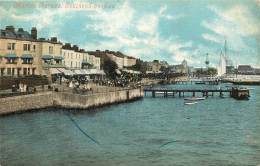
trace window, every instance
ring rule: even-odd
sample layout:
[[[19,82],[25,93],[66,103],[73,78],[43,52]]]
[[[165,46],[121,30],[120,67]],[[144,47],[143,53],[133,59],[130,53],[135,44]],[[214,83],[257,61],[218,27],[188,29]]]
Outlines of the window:
[[[53,46],[49,46],[49,54],[53,54]]]
[[[36,51],[36,45],[33,45],[33,51]]]
[[[7,75],[11,75],[11,68],[7,68]]]
[[[23,47],[24,51],[27,51],[27,44],[24,44]]]
[[[30,44],[25,44],[23,45],[24,51],[30,51]],[[35,46],[35,45],[34,44],[34,46]]]
[[[10,50],[15,50],[15,43],[8,43],[7,49]]]

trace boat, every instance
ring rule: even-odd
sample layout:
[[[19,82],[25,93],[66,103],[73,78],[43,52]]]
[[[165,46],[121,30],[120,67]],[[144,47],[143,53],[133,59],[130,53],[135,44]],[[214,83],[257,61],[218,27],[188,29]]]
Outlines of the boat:
[[[205,100],[207,98],[203,97],[192,97],[188,98],[184,98],[184,100],[192,101],[196,101]]]
[[[199,103],[197,102],[186,102],[183,104],[187,105],[191,105]]]
[[[195,84],[205,84],[205,82],[195,82]]]

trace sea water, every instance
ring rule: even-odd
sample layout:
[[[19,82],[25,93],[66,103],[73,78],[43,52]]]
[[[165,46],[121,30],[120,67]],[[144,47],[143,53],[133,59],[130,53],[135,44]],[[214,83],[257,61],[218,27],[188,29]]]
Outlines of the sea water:
[[[120,165],[124,166],[179,165],[190,165],[194,166],[215,165],[256,166],[260,164],[260,87],[254,86],[249,87],[254,89],[250,91],[250,100],[240,101],[228,97],[220,98],[218,93],[208,98],[193,105],[184,105],[184,99],[177,97],[170,97],[166,98],[160,97],[152,98],[151,95],[145,97],[141,100],[98,108],[88,111],[72,111],[57,109],[44,109],[36,112],[32,112],[0,117],[0,166],[24,165],[28,166],[51,165],[55,166],[64,165],[76,166],[87,165],[95,166]],[[166,85],[167,88],[219,88],[219,86],[199,85]],[[223,89],[226,85],[221,85]]]

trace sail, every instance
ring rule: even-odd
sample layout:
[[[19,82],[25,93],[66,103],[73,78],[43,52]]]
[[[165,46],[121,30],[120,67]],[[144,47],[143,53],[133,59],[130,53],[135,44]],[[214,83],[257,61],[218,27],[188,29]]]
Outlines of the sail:
[[[227,66],[226,62],[226,58],[224,54],[223,55],[222,50],[220,54],[220,59],[218,69],[218,76],[222,76],[222,75],[226,74],[226,64]]]

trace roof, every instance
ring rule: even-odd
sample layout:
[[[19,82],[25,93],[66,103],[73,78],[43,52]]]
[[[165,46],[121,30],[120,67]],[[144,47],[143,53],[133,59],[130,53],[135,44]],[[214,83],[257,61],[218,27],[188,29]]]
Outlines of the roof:
[[[19,39],[32,40],[34,40],[30,34],[29,32],[25,31],[14,31],[16,30],[12,31],[6,30],[1,29],[0,33],[0,37],[3,38]]]
[[[42,59],[47,60],[53,59],[53,56],[49,55],[44,55],[43,54]]]
[[[9,58],[18,58],[16,54],[8,54],[4,57]]]
[[[53,59],[58,60],[62,60],[65,59],[61,56],[53,56]]]
[[[22,58],[27,59],[32,59],[34,57],[30,54],[24,54],[20,57]]]
[[[57,41],[47,40],[44,38],[34,39],[31,34],[27,31],[26,31],[21,28],[20,27],[17,31],[13,26],[6,26],[10,28],[8,29],[1,29],[0,32],[0,38],[9,39],[22,40],[33,41],[42,42],[46,42],[56,44],[62,44],[61,42]]]
[[[253,70],[253,68],[249,65],[239,65],[238,68],[238,70]]]

